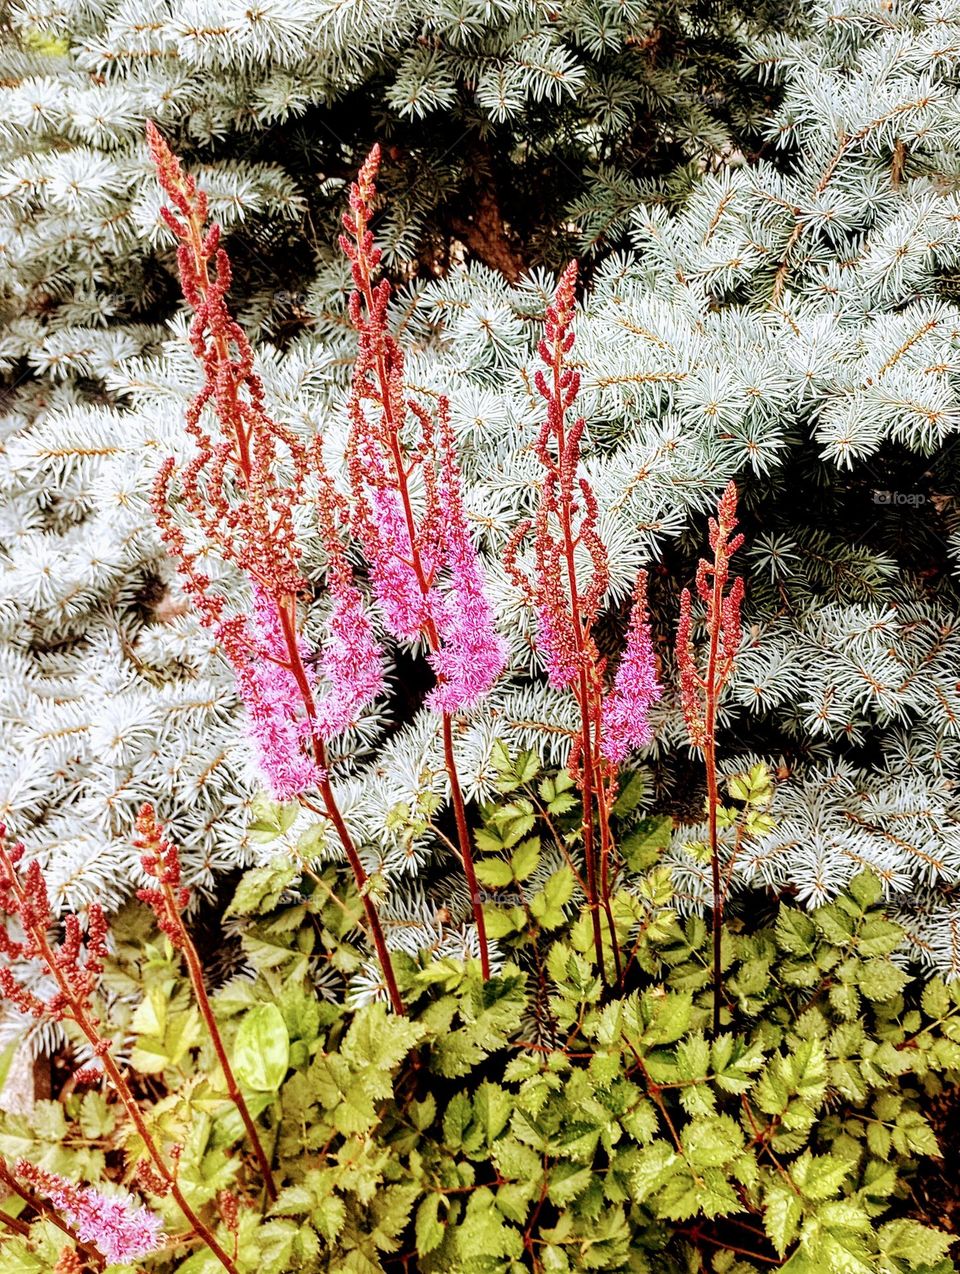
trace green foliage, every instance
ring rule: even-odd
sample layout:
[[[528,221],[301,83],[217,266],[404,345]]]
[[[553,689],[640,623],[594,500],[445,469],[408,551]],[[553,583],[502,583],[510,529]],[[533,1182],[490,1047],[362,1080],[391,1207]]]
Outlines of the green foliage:
[[[323,997],[329,973],[354,962],[357,910],[317,879],[298,879],[283,860],[245,875],[229,910],[239,925],[249,973],[222,986],[213,1001],[238,1080],[273,1158],[280,1196],[271,1205],[242,1146],[244,1133],[172,952],[163,940],[138,943],[123,915],[108,987],[141,989],[130,1020],[131,1064],[149,1079],[151,1126],[166,1144],[181,1144],[181,1185],[233,1250],[217,1201],[228,1188],[240,1199],[237,1267],[241,1274],[418,1269],[427,1274],[602,1270],[665,1274],[747,1274],[779,1265],[793,1274],[948,1274],[950,1238],[907,1215],[906,1185],[920,1158],[940,1154],[923,1106],[960,1072],[960,983],[920,982],[902,959],[903,933],[884,913],[879,882],[862,874],[833,902],[808,913],[782,900],[766,924],[729,920],[724,945],[725,1003],[720,1032],[711,1034],[710,931],[699,915],[682,915],[659,853],[665,842],[663,821],[645,812],[642,777],[624,783],[615,818],[629,850],[614,892],[614,914],[625,957],[624,985],[618,994],[596,964],[577,882],[580,811],[568,773],[542,773],[538,757],[497,751],[499,801],[484,807],[476,838],[490,895],[486,913],[505,960],[486,984],[476,966],[445,959],[395,957],[410,1016],[398,1019],[377,1001],[350,1008]],[[67,1090],[58,1102],[39,1103],[33,1118],[3,1116],[0,1149],[8,1161],[23,1156],[85,1181],[121,1180],[140,1157],[140,1145],[116,1103],[98,1090]],[[47,1222],[34,1222],[29,1237],[3,1240],[3,1268],[34,1273],[56,1247]],[[143,1264],[146,1271],[206,1274],[221,1268],[209,1254],[174,1245]],[[758,768],[727,783],[741,822],[762,811],[769,796],[768,776]],[[179,1222],[167,1199],[150,1199],[174,1234]]]

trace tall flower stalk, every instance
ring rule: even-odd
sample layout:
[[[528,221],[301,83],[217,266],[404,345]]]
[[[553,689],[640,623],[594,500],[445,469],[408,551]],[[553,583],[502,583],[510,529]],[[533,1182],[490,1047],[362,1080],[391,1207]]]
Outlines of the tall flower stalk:
[[[701,673],[693,645],[692,595],[688,588],[683,589],[677,637],[677,656],[680,682],[681,704],[691,745],[702,752],[706,769],[708,830],[712,885],[713,991],[713,1031],[718,1032],[723,999],[722,946],[724,887],[722,882],[718,823],[719,809],[719,788],[716,745],[716,723],[721,697],[733,670],[735,658],[741,639],[740,611],[745,587],[741,577],[730,580],[730,559],[744,541],[742,534],[735,535],[738,490],[731,480],[719,501],[717,516],[709,521],[709,542],[714,557],[699,561],[695,583],[697,594],[705,605],[704,622],[708,639],[705,667]]]
[[[136,846],[143,851],[141,861],[145,871],[157,883],[138,891],[138,898],[153,910],[160,929],[184,958],[197,1004],[206,1025],[227,1086],[228,1095],[239,1113],[259,1166],[267,1194],[272,1201],[277,1199],[277,1191],[268,1157],[263,1148],[258,1131],[236,1079],[206,991],[200,958],[183,921],[182,912],[189,899],[189,891],[183,887],[179,853],[175,845],[166,838],[150,804],[141,807],[138,817]]]
[[[348,312],[360,338],[350,400],[351,428],[348,456],[354,528],[369,561],[371,581],[387,626],[398,640],[423,640],[437,681],[426,703],[440,715],[445,763],[461,856],[477,931],[482,974],[487,979],[491,971],[489,946],[454,747],[454,718],[477,703],[488,691],[505,666],[506,646],[495,630],[491,608],[485,595],[483,570],[469,533],[447,399],[440,396],[433,411],[406,397],[403,351],[389,327],[387,312],[391,293],[389,281],[377,277],[381,256],[370,227],[380,153],[375,146],[352,187],[340,243],[350,262],[355,287]],[[423,511],[415,513],[417,489]]]
[[[228,1274],[238,1274],[235,1263],[185,1197],[178,1181],[175,1154],[171,1166],[148,1125],[120,1065],[113,1057],[109,1040],[103,1036],[93,1003],[106,956],[107,924],[99,904],[91,904],[87,912],[87,927],[85,935],[76,914],[63,917],[64,936],[56,950],[48,937],[53,920],[45,883],[37,861],[31,861],[22,877],[19,868],[24,852],[22,844],[8,846],[0,827],[0,914],[17,919],[24,938],[12,939],[5,925],[0,925],[0,952],[9,962],[0,967],[0,994],[22,1013],[38,1018],[72,1021],[87,1040],[97,1064],[109,1080],[142,1142],[156,1189],[170,1193],[194,1234],[202,1241]],[[10,963],[28,960],[39,964],[52,979],[56,988],[48,1001],[44,1000],[17,980]]]
[[[552,688],[571,690],[577,702],[579,726],[567,764],[581,791],[583,814],[582,832],[586,883],[596,957],[602,978],[607,976],[600,912],[606,916],[616,980],[622,980],[621,958],[611,904],[612,862],[615,850],[610,814],[616,796],[618,767],[632,749],[650,741],[647,710],[660,697],[646,612],[646,574],[641,572],[636,585],[627,644],[612,690],[606,691],[606,660],[600,655],[594,633],[610,578],[607,551],[598,531],[599,512],[593,488],[581,471],[581,444],[585,426],[584,417],[570,418],[580,387],[580,374],[571,363],[577,267],[573,261],[563,275],[548,310],[538,352],[544,367],[535,373],[535,384],[547,407],[534,450],[544,470],[536,516],[518,526],[504,555],[509,572],[530,598],[535,613],[536,639]],[[533,532],[534,566],[532,580],[525,575],[517,560],[522,541]]]
[[[179,561],[185,584],[203,622],[212,628],[234,667],[264,772],[279,799],[292,799],[315,787],[354,875],[390,1002],[398,1014],[404,1010],[379,917],[369,891],[369,879],[332,790],[325,746],[375,697],[382,685],[383,661],[338,536],[345,512],[322,468],[319,444],[310,447],[268,415],[248,340],[226,306],[231,267],[216,224],[207,227],[207,201],[151,123],[147,126],[148,141],[162,188],[173,207],[163,207],[162,216],[179,241],[178,261],[184,294],[194,313],[190,328],[191,346],[204,371],[204,384],[186,414],[186,428],[195,445],[195,455],[179,474],[183,503],[209,543],[246,575],[254,592],[253,612],[227,614],[226,598],[215,590],[170,512],[169,497],[176,464],[171,457],[160,468],[154,492],[154,508],[166,546]],[[300,600],[308,587],[300,568],[293,517],[311,476],[319,481],[319,521],[331,567],[328,583],[333,600],[332,637],[323,665],[337,677],[326,701],[321,703],[299,631]],[[210,404],[222,434],[215,440],[204,425],[204,409]],[[276,473],[283,456],[292,476],[282,483]]]

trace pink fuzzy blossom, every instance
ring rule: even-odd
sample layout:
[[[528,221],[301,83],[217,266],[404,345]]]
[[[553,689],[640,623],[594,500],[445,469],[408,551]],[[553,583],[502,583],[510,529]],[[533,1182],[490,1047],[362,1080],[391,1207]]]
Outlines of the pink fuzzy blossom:
[[[321,775],[314,761],[303,749],[311,737],[310,723],[304,712],[302,693],[287,663],[287,646],[277,604],[269,594],[255,585],[253,610],[250,616],[234,616],[219,625],[217,636],[235,668],[238,687],[246,709],[248,729],[257,750],[259,766],[277,800],[290,800],[317,783]]]
[[[384,685],[384,659],[361,594],[353,582],[353,575],[337,532],[335,514],[338,505],[335,493],[326,472],[321,471],[322,497],[319,506],[319,520],[328,556],[327,584],[333,599],[333,608],[329,623],[329,638],[319,667],[330,688],[316,707],[315,727],[321,737],[327,741],[355,724],[361,710],[382,692]]]
[[[351,585],[345,587],[335,601],[329,624],[330,636],[320,664],[321,673],[331,685],[327,695],[317,706],[316,729],[326,741],[355,725],[361,709],[371,702],[382,692],[384,684],[383,659],[359,591]]]
[[[128,1264],[158,1250],[162,1220],[143,1205],[137,1206],[131,1196],[107,1196],[92,1187],[79,1186],[58,1174],[47,1171],[21,1159],[16,1166],[16,1173],[50,1200],[52,1204],[68,1221],[81,1241],[95,1245],[110,1264]]]
[[[444,399],[441,404],[441,464],[437,494],[441,548],[449,581],[448,591],[440,598],[433,590],[431,610],[440,644],[428,657],[439,681],[427,699],[428,706],[438,712],[451,714],[472,707],[487,694],[504,669],[506,662],[506,644],[496,631],[491,608],[484,589],[485,579],[476,550],[471,540],[461,497],[461,478],[456,459],[455,444]]]
[[[369,495],[373,533],[367,543],[371,582],[388,628],[400,640],[414,640],[419,636],[427,610],[423,593],[412,564],[413,552],[398,492],[384,483],[371,489]],[[418,538],[421,561],[424,555],[422,537]]]
[[[637,579],[626,646],[612,688],[603,705],[601,724],[601,752],[605,759],[614,763],[621,763],[631,751],[650,742],[652,733],[648,718],[649,707],[660,699],[662,691],[657,679],[655,661],[647,615],[646,596],[646,572],[641,571]]]

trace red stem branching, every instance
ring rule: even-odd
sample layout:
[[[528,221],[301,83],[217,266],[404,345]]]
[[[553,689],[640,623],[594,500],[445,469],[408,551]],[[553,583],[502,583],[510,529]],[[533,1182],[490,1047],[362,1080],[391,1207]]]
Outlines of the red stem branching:
[[[743,578],[737,577],[730,583],[730,559],[743,542],[743,535],[732,535],[737,525],[737,488],[731,480],[719,501],[717,517],[709,520],[709,539],[713,560],[700,559],[696,577],[696,590],[705,607],[705,623],[708,639],[705,671],[699,669],[692,642],[692,596],[689,589],[683,589],[677,639],[677,653],[682,707],[691,744],[703,753],[706,773],[708,832],[712,887],[713,996],[713,1031],[718,1032],[723,999],[722,944],[724,898],[718,821],[720,804],[716,741],[717,716],[721,698],[730,677],[741,638],[740,611],[744,593]]]
[[[41,963],[58,987],[49,1001],[43,1001],[17,981],[9,964],[0,967],[0,992],[22,1012],[41,1017],[72,1021],[85,1037],[98,1064],[102,1068],[141,1139],[158,1185],[170,1192],[189,1226],[229,1274],[238,1274],[235,1263],[185,1197],[179,1185],[175,1168],[170,1167],[145,1119],[128,1082],[112,1054],[109,1040],[104,1037],[91,1003],[106,957],[106,922],[101,908],[95,903],[88,908],[88,925],[85,937],[75,914],[64,917],[65,938],[55,952],[47,935],[52,919],[45,883],[36,860],[30,863],[22,880],[17,867],[23,855],[23,845],[7,847],[0,828],[0,903],[5,914],[18,916],[24,935],[23,941],[12,941],[5,927],[0,927],[0,951],[10,959],[31,959]]]

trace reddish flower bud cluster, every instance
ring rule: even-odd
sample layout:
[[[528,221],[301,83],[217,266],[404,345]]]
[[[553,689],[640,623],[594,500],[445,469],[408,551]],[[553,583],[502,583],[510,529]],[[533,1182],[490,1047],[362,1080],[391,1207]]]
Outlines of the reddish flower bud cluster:
[[[137,890],[137,897],[153,910],[160,930],[168,937],[175,948],[180,949],[183,945],[183,928],[179,915],[189,902],[189,890],[183,887],[181,866],[177,847],[165,837],[157,821],[152,805],[144,804],[140,809],[136,822],[137,837],[133,845],[142,850],[141,863],[146,873],[158,882],[159,888],[145,887]]]
[[[147,139],[162,187],[173,208],[162,207],[161,216],[180,241],[177,255],[184,295],[194,312],[189,331],[191,345],[204,373],[203,385],[187,411],[186,427],[196,446],[196,454],[180,474],[184,505],[222,555],[274,594],[296,594],[306,586],[299,569],[292,510],[302,493],[309,468],[308,451],[295,435],[272,420],[265,409],[263,385],[253,369],[253,353],[245,334],[230,314],[226,301],[232,270],[216,224],[207,228],[207,198],[181,166],[152,122],[147,124]],[[169,548],[181,559],[188,587],[207,623],[221,618],[224,597],[210,593],[210,580],[198,569],[196,555],[187,552],[184,537],[170,516],[166,500],[175,465],[168,459],[157,478],[154,505]],[[275,472],[279,446],[287,452],[294,475],[288,484],[277,483]],[[204,409],[211,404],[223,435],[216,442],[203,423]],[[231,485],[239,489],[239,499],[230,498]]]
[[[735,577],[729,592],[725,591],[728,583],[730,559],[744,541],[742,535],[731,536],[737,525],[737,488],[731,480],[719,501],[717,517],[709,521],[709,542],[714,554],[713,560],[700,559],[695,580],[697,593],[706,606],[705,625],[710,641],[706,677],[698,671],[692,636],[692,597],[689,589],[683,589],[677,637],[677,653],[682,707],[691,744],[700,749],[713,740],[717,701],[730,676],[742,636],[740,614],[744,591],[743,578]]]
[[[229,1190],[222,1190],[218,1196],[218,1203],[221,1216],[228,1231],[233,1234],[237,1234],[239,1230],[239,1200],[236,1194]]]
[[[71,1246],[62,1250],[53,1269],[53,1274],[83,1274],[84,1268],[82,1259],[75,1248]]]
[[[534,382],[546,405],[546,414],[536,442],[536,455],[545,469],[536,518],[517,527],[507,551],[508,568],[518,584],[530,595],[535,610],[538,648],[546,664],[550,684],[557,689],[572,687],[579,677],[586,677],[599,692],[604,670],[592,633],[610,577],[606,549],[597,532],[598,510],[594,493],[587,479],[579,473],[584,418],[568,422],[566,415],[575,402],[580,388],[580,373],[566,364],[574,342],[572,324],[578,271],[576,262],[571,262],[562,276],[553,301],[546,311],[544,335],[538,345],[538,353],[547,370],[536,370]],[[517,570],[516,553],[532,527],[534,531],[535,572],[531,583]],[[578,548],[585,551],[592,571],[585,587],[575,556]]]
[[[141,1159],[137,1164],[133,1175],[136,1182],[143,1191],[161,1198],[170,1193],[172,1183],[158,1172],[149,1160]],[[170,1151],[170,1156],[175,1161],[179,1158],[183,1148],[175,1144]]]
[[[44,878],[37,861],[30,862],[22,876],[19,870],[25,848],[19,843],[9,847],[4,843],[5,829],[0,825],[0,915],[17,920],[23,938],[12,938],[6,924],[0,926],[0,953],[9,961],[0,968],[0,995],[23,1013],[39,1018],[47,1016],[57,1020],[88,1012],[102,973],[107,951],[107,924],[102,908],[94,902],[87,910],[87,926],[85,934],[76,915],[68,914],[62,919],[63,937],[58,947],[52,947],[48,935],[53,919]],[[43,964],[58,986],[48,1000],[43,1000],[18,980],[10,963],[32,961]]]

